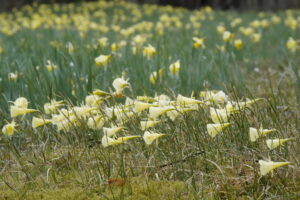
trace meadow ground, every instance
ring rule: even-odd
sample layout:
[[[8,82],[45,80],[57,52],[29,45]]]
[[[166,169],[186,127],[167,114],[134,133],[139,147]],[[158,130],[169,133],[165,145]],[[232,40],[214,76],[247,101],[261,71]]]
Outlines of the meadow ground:
[[[0,88],[1,92],[0,107],[2,133],[0,137],[0,199],[300,199],[300,138],[299,134],[300,72],[299,44],[300,10],[289,10],[277,12],[254,12],[214,11],[208,7],[191,11],[181,8],[164,7],[98,1],[91,3],[55,5],[38,5],[26,6],[19,10],[0,14]]]

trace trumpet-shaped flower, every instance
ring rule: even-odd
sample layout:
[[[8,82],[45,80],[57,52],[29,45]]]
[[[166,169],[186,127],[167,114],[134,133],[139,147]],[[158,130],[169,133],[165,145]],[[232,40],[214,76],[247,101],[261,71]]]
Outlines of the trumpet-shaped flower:
[[[19,108],[28,108],[28,100],[24,97],[20,97],[18,98],[13,102],[14,106],[15,106]]]
[[[156,50],[153,46],[149,44],[146,48],[145,46],[143,50],[143,55],[147,57],[147,59],[150,59],[155,53],[156,55]]]
[[[48,124],[52,122],[52,120],[40,118],[34,117],[32,119],[32,127],[35,128]]]
[[[97,89],[93,91],[93,95],[102,96],[100,97],[104,96],[108,96],[111,94],[104,91]]]
[[[109,127],[103,127],[103,131],[104,135],[105,135],[109,137],[113,136],[114,135],[124,129],[124,127],[113,127],[107,128]]]
[[[236,49],[241,49],[243,46],[243,41],[241,39],[238,39],[234,40],[233,44]]]
[[[289,165],[293,163],[289,162],[277,162],[269,161],[259,160],[260,170],[260,174],[263,176],[270,172],[273,172],[273,170],[279,167]]]
[[[53,123],[57,126],[57,130],[59,131],[63,130],[65,131],[69,131],[72,125],[72,122],[70,120],[66,119],[60,121],[58,122]]]
[[[222,37],[223,37],[223,41],[226,42],[228,42],[234,38],[234,34],[228,31],[224,31]]]
[[[154,140],[156,140],[161,137],[166,135],[167,134],[155,133],[147,131],[145,132],[144,133],[143,138],[145,142],[147,145],[151,145],[152,144]]]
[[[219,24],[221,25],[218,25],[216,29],[218,33],[223,34],[226,30],[224,26],[225,25]]]
[[[153,127],[160,123],[162,121],[154,120],[148,120],[146,121],[142,121],[140,122],[141,128],[143,131],[148,129],[149,128]]]
[[[145,96],[138,96],[135,98],[139,101],[141,101],[151,103],[157,101],[156,99],[151,97]]]
[[[146,38],[141,36],[142,35],[135,35],[137,36],[133,37],[132,42],[134,45],[139,46],[143,45],[143,44],[146,40]]]
[[[177,75],[180,69],[180,61],[179,60],[177,61],[176,62],[171,64],[169,67],[170,74],[174,76]]]
[[[111,51],[114,52],[116,51],[118,47],[116,43],[112,43],[111,46]]]
[[[259,33],[254,33],[251,35],[251,39],[253,43],[256,43],[260,41],[261,39],[261,34]]]
[[[15,126],[16,127],[17,126],[15,122],[13,120],[12,122],[7,124],[3,126],[2,131],[2,133],[8,136],[9,136],[13,135],[16,130]]]
[[[75,49],[72,43],[70,42],[68,42],[66,46],[68,53],[71,54],[73,53]]]
[[[37,110],[34,109],[22,108],[15,106],[11,106],[10,109],[11,117],[13,118],[18,116],[27,114],[28,113],[36,112]]]
[[[262,128],[258,129],[250,127],[249,130],[250,141],[253,142],[255,142],[258,138],[270,133],[274,132],[275,131],[277,130],[275,129],[264,129]]]
[[[223,131],[223,130],[231,125],[230,123],[220,123],[216,124],[207,124],[207,131],[209,135],[213,138],[218,134]]]
[[[196,110],[196,108],[192,108],[186,107],[187,108],[179,107],[178,108],[177,107],[175,111],[175,109],[167,112],[168,113],[166,113],[169,118],[173,121],[181,114],[195,110]]]
[[[106,66],[109,61],[111,57],[111,55],[101,55],[95,58],[95,62],[98,68],[99,67]]]
[[[134,108],[135,112],[140,112],[147,109],[151,107],[156,107],[158,106],[153,104],[141,102],[139,101],[135,101],[134,104]]]
[[[105,37],[101,37],[103,38],[98,39],[98,43],[100,46],[101,47],[105,47],[107,44],[108,39]]]
[[[87,106],[94,107],[95,107],[99,106],[102,102],[103,100],[104,102],[104,98],[99,97],[101,96],[95,95],[88,95],[87,97],[86,95],[85,101]]]
[[[200,38],[194,37],[192,38],[193,40],[193,47],[196,48],[200,48],[198,47],[205,48],[205,44],[204,43],[205,39],[204,38]]]
[[[128,81],[129,80],[126,80],[122,78],[116,78],[113,82],[112,84],[117,93],[122,93],[124,89],[130,85]]]
[[[196,104],[204,104],[202,101],[187,97],[183,96],[179,94],[177,97],[176,101],[179,105],[183,105]]]
[[[89,117],[89,118],[87,122],[87,124],[89,128],[94,130],[98,130],[102,129],[102,128],[104,125],[106,121],[105,121],[103,116],[101,115],[95,115],[97,116]]]
[[[286,48],[292,52],[294,52],[299,48],[298,41],[294,40],[291,36],[286,43]]]
[[[16,81],[18,78],[18,73],[14,73],[12,72],[8,74],[8,79],[11,81]]]
[[[159,69],[158,71],[159,72],[155,71],[150,74],[149,80],[151,84],[155,84],[158,80],[162,79],[163,74],[164,70],[163,68]]]
[[[204,98],[204,100],[220,104],[222,104],[228,101],[228,96],[222,91],[202,91],[200,94],[200,96]]]
[[[276,148],[281,145],[282,145],[287,142],[293,139],[291,138],[287,138],[285,139],[270,139],[266,140],[267,147],[271,150],[275,149]]]
[[[63,101],[50,100],[52,101],[48,103],[45,103],[44,106],[44,110],[46,114],[49,114],[56,113],[58,108],[62,105]]]
[[[79,118],[82,117],[83,117],[92,111],[96,109],[96,108],[91,107],[87,106],[83,106],[79,107],[80,106],[76,106],[72,108],[71,113],[75,115],[75,116]]]
[[[103,147],[106,147],[114,145],[121,144],[123,143],[123,141],[111,138],[105,135],[102,137],[101,143]]]
[[[214,123],[221,123],[228,122],[228,119],[230,115],[230,112],[228,110],[224,109],[220,109],[212,108],[211,106],[210,110],[210,114],[211,118]]]
[[[173,106],[165,106],[163,107],[150,107],[149,110],[149,116],[153,119],[155,119],[167,112],[175,109],[174,108]]]
[[[46,69],[49,71],[47,72],[51,72],[53,69],[56,70],[58,69],[58,65],[57,65],[53,63],[49,60],[47,60]]]
[[[133,135],[131,136],[118,137],[116,140],[118,141],[125,142],[132,139],[138,138],[142,137],[138,135]]]

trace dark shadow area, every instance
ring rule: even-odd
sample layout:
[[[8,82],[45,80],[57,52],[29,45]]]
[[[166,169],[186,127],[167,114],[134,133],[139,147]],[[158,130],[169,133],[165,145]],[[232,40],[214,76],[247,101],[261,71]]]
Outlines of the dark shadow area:
[[[188,9],[196,9],[205,6],[210,6],[215,9],[228,10],[237,10],[241,11],[246,10],[252,10],[265,11],[272,10],[293,9],[300,8],[300,0],[127,0],[125,1],[142,4],[146,3],[151,4],[166,5],[170,5],[176,7],[184,7]],[[48,4],[59,3],[75,3],[87,1],[98,1],[96,0],[0,0],[0,11],[6,11],[10,10],[14,8],[19,8],[25,5],[31,4],[35,2],[38,3],[44,3]],[[112,1],[108,0],[106,1]]]

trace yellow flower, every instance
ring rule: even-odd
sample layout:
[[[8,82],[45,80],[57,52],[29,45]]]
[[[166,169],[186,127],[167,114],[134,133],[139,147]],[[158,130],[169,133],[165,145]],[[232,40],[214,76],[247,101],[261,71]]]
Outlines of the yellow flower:
[[[222,104],[228,101],[228,96],[222,91],[202,91],[199,96],[202,97],[203,97],[204,100],[212,102],[219,104]]]
[[[204,104],[202,101],[191,98],[186,97],[179,94],[177,97],[176,102],[177,104],[182,105],[198,104]]]
[[[138,48],[136,46],[132,46],[132,54],[135,55],[137,54]]]
[[[138,101],[135,101],[134,104],[134,108],[135,112],[140,112],[151,107],[157,107],[157,105],[149,104],[151,103],[146,103]]]
[[[63,101],[50,100],[52,101],[49,103],[45,103],[44,106],[44,110],[46,114],[51,114],[56,112],[58,107],[62,105]]]
[[[52,120],[40,118],[34,117],[32,119],[32,127],[34,128],[38,128],[36,127],[42,126],[46,124],[48,124],[52,122]]]
[[[121,48],[127,45],[127,42],[124,40],[123,40],[119,41],[119,43],[117,45],[118,48]]]
[[[11,81],[16,81],[18,77],[18,73],[12,73],[12,72],[8,74],[8,79]]]
[[[20,115],[24,115],[28,113],[36,112],[38,110],[23,108],[15,106],[11,106],[10,109],[11,117],[13,118]]]
[[[97,89],[93,91],[93,94],[99,96],[108,96],[111,94],[104,91]]]
[[[149,110],[149,115],[152,119],[156,119],[157,118],[165,113],[174,109],[174,107],[170,106],[166,106],[164,107],[150,107]]]
[[[152,72],[150,75],[149,80],[151,84],[155,84],[158,80],[162,78],[164,70],[162,67],[158,72],[156,71]]]
[[[268,20],[264,19],[261,21],[261,26],[264,28],[268,27],[270,24]]]
[[[85,101],[87,106],[94,107],[95,107],[99,106],[102,102],[103,100],[104,102],[104,98],[99,97],[101,96],[95,95],[88,95],[87,97],[86,95]]]
[[[231,27],[235,27],[241,23],[242,21],[242,19],[240,18],[235,18],[230,24]]]
[[[98,43],[100,46],[101,47],[105,47],[107,44],[107,40],[109,40],[105,37],[101,37],[103,38],[98,39]]]
[[[255,43],[259,42],[261,38],[261,34],[259,33],[255,33],[251,35],[251,39],[253,43]]]
[[[282,145],[287,142],[293,139],[291,138],[287,138],[285,139],[270,139],[266,140],[266,143],[269,149],[272,150],[276,148],[281,145]]]
[[[169,118],[173,121],[181,114],[195,110],[196,110],[196,108],[192,108],[186,107],[187,108],[181,107],[179,107],[174,110],[169,111],[166,113]]]
[[[75,117],[79,118],[83,117],[92,111],[96,109],[97,108],[86,106],[76,106],[72,108],[71,107],[70,113],[75,115]]]
[[[53,64],[50,60],[47,60],[46,68],[50,73],[53,69],[56,70],[58,69],[58,65]]]
[[[297,20],[294,18],[290,16],[291,17],[288,17],[285,21],[286,26],[287,26],[293,30],[295,30],[297,28],[298,24]]]
[[[298,41],[294,40],[291,36],[286,43],[286,48],[292,52],[294,52],[299,48]]]
[[[143,131],[147,129],[155,126],[161,122],[162,121],[154,120],[149,120],[145,121],[142,121],[140,122],[141,128]]]
[[[135,98],[139,101],[147,102],[151,103],[156,101],[157,100],[151,97],[145,96],[138,96]]]
[[[87,124],[89,128],[94,130],[98,130],[102,129],[102,128],[104,125],[106,121],[105,121],[103,116],[101,115],[95,115],[97,116],[89,117],[87,123]]]
[[[216,124],[207,124],[207,131],[209,135],[213,138],[218,134],[223,131],[223,130],[231,125],[230,123],[220,123]]]
[[[155,133],[147,131],[145,132],[144,133],[143,138],[145,142],[147,145],[151,145],[152,144],[154,140],[156,140],[161,137],[166,135],[167,134]]]
[[[114,52],[117,50],[117,44],[116,43],[112,43],[111,46],[111,51]]]
[[[277,16],[273,16],[271,19],[272,23],[277,24],[279,24],[281,22],[281,18]]]
[[[180,61],[178,60],[174,63],[173,63],[169,66],[169,70],[172,76],[173,74],[174,76],[177,75],[180,69]]]
[[[109,128],[107,127],[103,127],[103,131],[104,135],[105,135],[109,137],[113,136],[114,135],[124,129],[124,127],[113,127]]]
[[[258,129],[250,127],[249,130],[250,141],[254,142],[260,137],[273,132],[277,130],[275,129],[264,129],[262,128]]]
[[[233,44],[236,49],[241,49],[243,46],[243,41],[241,39],[238,39],[234,40]]]
[[[292,164],[291,162],[277,162],[269,161],[259,160],[260,170],[260,174],[263,176],[270,172],[273,172],[273,170],[279,167]]]
[[[15,122],[13,121],[10,123],[9,123],[4,126],[3,125],[2,132],[2,133],[8,136],[14,135],[12,134],[16,131],[15,127],[17,126]]]
[[[242,27],[239,29],[241,33],[242,32],[245,36],[247,36],[251,35],[254,31],[255,30],[251,27],[247,27],[247,28]]]
[[[222,25],[218,25],[217,28],[216,28],[218,33],[223,34],[225,31],[226,30],[224,26]]]
[[[122,78],[116,78],[113,82],[112,84],[117,94],[118,93],[122,93],[125,88],[128,87],[129,87],[130,84],[129,84],[128,80],[126,80]]]
[[[114,139],[109,137],[105,135],[102,137],[101,143],[103,147],[106,147],[114,145],[121,144],[123,143],[123,141]]]
[[[109,61],[111,57],[111,55],[101,55],[95,58],[95,62],[98,68],[99,67],[106,66]]]
[[[156,49],[151,45],[149,43],[147,47],[144,47],[143,51],[143,55],[147,57],[147,59],[150,59],[155,53],[156,55]]]
[[[70,42],[68,42],[66,46],[67,49],[69,54],[72,54],[73,53],[75,49],[72,43]]]
[[[223,37],[223,41],[226,42],[228,42],[234,38],[234,34],[228,31],[224,31],[226,32],[223,32],[223,36],[221,37]]]
[[[132,139],[138,138],[142,137],[138,135],[133,135],[131,136],[118,137],[116,140],[118,141],[125,142]]]
[[[211,118],[214,123],[221,123],[228,122],[228,119],[230,115],[230,111],[229,111],[225,109],[220,109],[212,108],[211,106],[210,110],[210,114]]]
[[[205,39],[204,38],[200,38],[194,37],[192,38],[194,42],[193,43],[193,47],[195,48],[199,48],[200,47],[205,48],[205,44],[204,43]]]
[[[28,106],[28,100],[24,97],[20,97],[18,98],[13,102],[14,106],[21,108],[27,108]]]
[[[143,44],[146,40],[146,38],[141,36],[142,35],[137,35],[132,39],[132,43],[135,45],[139,46],[143,45]]]
[[[261,24],[259,20],[255,20],[251,22],[250,25],[251,26],[254,28],[257,28],[261,26]]]

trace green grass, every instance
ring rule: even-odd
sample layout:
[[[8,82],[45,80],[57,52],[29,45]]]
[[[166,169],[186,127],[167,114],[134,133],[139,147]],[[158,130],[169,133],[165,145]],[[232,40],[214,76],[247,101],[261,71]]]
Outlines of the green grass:
[[[299,28],[293,30],[284,23],[291,14],[299,25],[300,12],[298,10],[273,13],[260,13],[252,12],[244,13],[201,10],[189,11],[185,9],[145,5],[139,6],[133,4],[96,2],[90,3],[59,5],[38,5],[0,14],[0,47],[4,50],[0,55],[0,116],[1,128],[11,119],[9,109],[12,101],[21,96],[26,97],[29,101],[29,108],[38,108],[39,112],[15,118],[18,130],[12,137],[0,134],[0,199],[300,199],[299,145],[300,103],[299,51],[291,52],[285,47],[289,36],[299,40]],[[209,111],[209,107],[201,107],[190,113],[181,115],[174,122],[165,116],[161,117],[162,123],[150,130],[168,134],[159,140],[158,144],[147,146],[141,137],[123,144],[105,148],[101,145],[102,131],[89,129],[84,118],[79,119],[80,126],[73,125],[69,131],[57,131],[56,126],[52,124],[35,129],[31,127],[32,116],[52,117],[43,112],[43,104],[53,99],[65,101],[65,108],[83,104],[86,96],[96,89],[113,92],[112,81],[124,74],[132,87],[125,90],[124,95],[131,98],[144,95],[166,94],[175,100],[178,94],[199,98],[199,92],[206,90],[224,90],[232,100],[261,97],[265,99],[252,107],[232,116],[230,120],[233,125],[213,139],[207,134],[206,125],[211,122]],[[274,161],[291,161],[293,165],[276,169],[273,175],[260,176],[258,160],[269,158]],[[143,135],[139,122],[148,116],[146,110],[141,115],[136,114],[123,124],[126,128],[121,135]],[[239,31],[239,27],[249,27],[252,20],[268,20],[270,26],[253,28],[254,32],[262,34],[261,40],[257,43],[253,43],[250,37],[244,35]],[[231,43],[225,43],[215,28],[221,23],[244,42],[242,49],[236,49]],[[278,130],[254,143],[249,141],[249,127],[257,127],[261,125],[265,128],[274,128]],[[286,138],[291,136],[294,140],[272,151],[266,148],[265,138]],[[145,42],[135,56],[132,52],[132,39],[137,35],[148,35]],[[94,59],[101,54],[112,54],[112,57],[106,67],[97,68]],[[142,53],[142,48],[150,43],[156,48],[156,54],[148,61]],[[156,84],[149,83],[150,73],[164,67],[164,74]],[[100,109],[125,103],[125,98],[111,98],[105,101]],[[169,65],[178,60],[182,63],[178,76],[174,77],[169,74]],[[205,38],[205,48],[193,48],[193,36]],[[128,43],[113,53],[109,47],[113,42],[118,43],[123,40]],[[46,69],[47,59],[59,67],[51,72]],[[100,47],[97,40],[102,37],[108,37],[108,46]],[[235,18],[242,18],[242,23],[233,28],[230,24]],[[68,41],[72,43],[75,49],[74,53],[69,53],[66,47]],[[271,18],[276,15],[282,20],[279,24],[273,24]],[[18,74],[17,80],[10,80],[7,75],[12,72]],[[128,35],[124,34],[129,27],[134,27],[134,32]],[[157,28],[163,23],[163,34],[159,34]],[[162,22],[165,15],[173,18],[168,22]],[[111,119],[105,125],[115,124],[117,120]],[[193,25],[192,18],[202,26]],[[219,46],[224,46],[225,51],[220,51]]]

